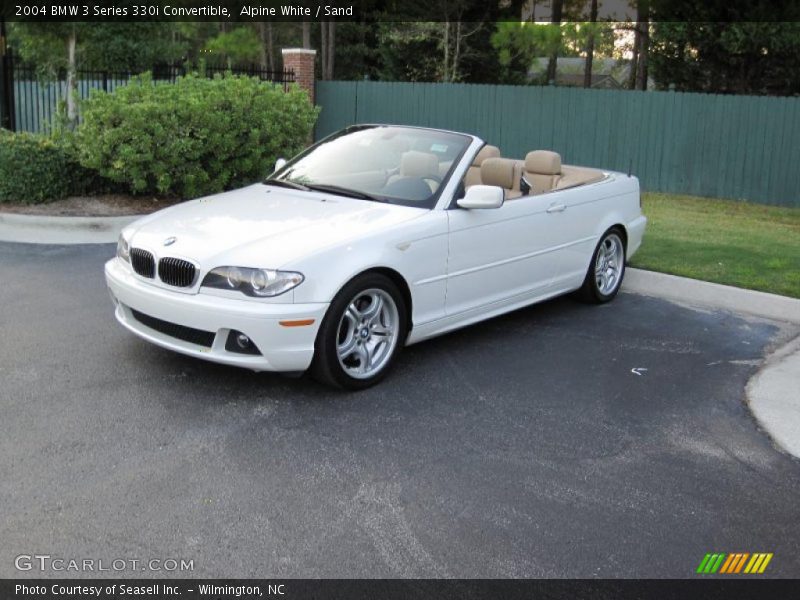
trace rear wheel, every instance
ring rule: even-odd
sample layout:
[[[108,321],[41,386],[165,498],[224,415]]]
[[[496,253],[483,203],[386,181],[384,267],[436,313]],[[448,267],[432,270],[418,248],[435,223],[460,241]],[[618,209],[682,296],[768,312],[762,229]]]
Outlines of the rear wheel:
[[[358,277],[346,285],[334,299],[324,319],[317,336],[312,373],[320,382],[348,389],[363,389],[380,381],[388,372],[404,342],[407,330],[406,306],[401,293],[390,279],[378,273],[369,273]]]
[[[618,292],[625,274],[625,258],[626,252],[623,233],[617,226],[606,231],[597,246],[593,255],[582,286],[578,293],[582,300],[594,303],[604,303],[613,299]]]

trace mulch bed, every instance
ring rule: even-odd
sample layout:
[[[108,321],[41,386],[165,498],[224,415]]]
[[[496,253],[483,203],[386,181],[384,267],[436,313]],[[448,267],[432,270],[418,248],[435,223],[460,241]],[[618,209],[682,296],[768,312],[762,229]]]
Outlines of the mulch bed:
[[[125,216],[151,213],[161,209],[182,202],[178,199],[146,197],[140,196],[136,197],[118,194],[109,194],[94,196],[76,196],[48,203],[31,205],[14,203],[0,203],[0,212],[36,215],[65,216]]]

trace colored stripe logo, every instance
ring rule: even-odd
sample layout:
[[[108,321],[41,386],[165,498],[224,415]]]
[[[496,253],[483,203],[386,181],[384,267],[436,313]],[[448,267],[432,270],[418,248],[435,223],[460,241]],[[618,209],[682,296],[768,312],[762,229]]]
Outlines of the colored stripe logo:
[[[773,556],[773,553],[732,553],[728,554],[724,553],[707,553],[697,568],[696,573],[701,574],[759,574],[764,573]]]

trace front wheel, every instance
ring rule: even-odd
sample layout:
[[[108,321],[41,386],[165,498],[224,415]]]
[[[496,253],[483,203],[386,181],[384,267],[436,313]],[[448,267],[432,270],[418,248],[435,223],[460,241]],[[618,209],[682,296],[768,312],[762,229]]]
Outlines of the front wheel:
[[[582,286],[578,293],[582,300],[594,303],[604,303],[613,299],[619,291],[625,272],[625,259],[626,251],[622,233],[619,228],[615,227],[605,232],[597,246],[593,255]]]
[[[312,370],[314,377],[324,383],[348,389],[362,389],[375,384],[386,375],[404,342],[407,330],[406,306],[402,295],[395,284],[388,278],[378,273],[369,273],[358,277],[346,285],[333,300],[318,333]]]

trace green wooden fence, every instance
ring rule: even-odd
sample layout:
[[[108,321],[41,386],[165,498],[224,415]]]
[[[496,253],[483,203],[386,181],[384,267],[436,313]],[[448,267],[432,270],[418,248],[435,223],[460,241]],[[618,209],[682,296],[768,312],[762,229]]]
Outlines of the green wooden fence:
[[[521,158],[532,149],[553,149],[561,154],[565,163],[628,171],[638,176],[645,190],[739,199],[769,204],[800,207],[800,99],[675,93],[587,90],[578,88],[382,82],[320,82],[316,86],[317,103],[323,108],[316,129],[317,140],[352,123],[392,123],[428,126],[472,133],[500,147],[504,156]]]

